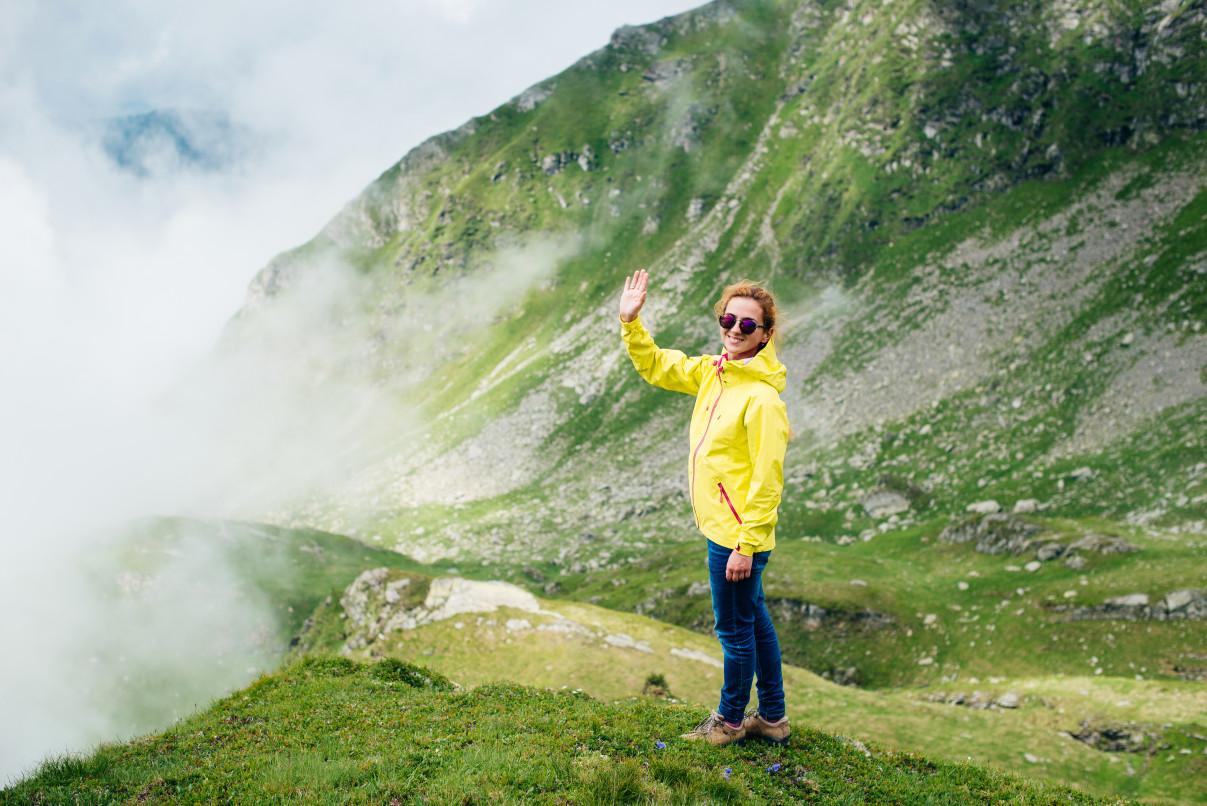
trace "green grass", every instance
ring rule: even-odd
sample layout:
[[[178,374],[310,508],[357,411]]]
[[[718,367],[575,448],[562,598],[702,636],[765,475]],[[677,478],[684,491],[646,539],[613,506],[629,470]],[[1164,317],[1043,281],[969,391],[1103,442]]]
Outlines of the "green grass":
[[[877,689],[938,684],[943,678],[1081,676],[1100,668],[1111,677],[1178,680],[1174,667],[1186,665],[1185,657],[1207,656],[1207,635],[1196,621],[1136,622],[1062,621],[1069,607],[1097,605],[1110,598],[1140,591],[1156,601],[1170,591],[1201,586],[1201,569],[1207,561],[1207,545],[1155,536],[1100,520],[1034,518],[1052,541],[1067,543],[1088,532],[1124,536],[1142,549],[1136,554],[1103,556],[1083,551],[1087,566],[1077,572],[1054,560],[1033,574],[1022,569],[1034,556],[982,555],[968,545],[945,545],[936,540],[946,518],[848,545],[794,540],[782,531],[764,585],[787,660],[820,673],[856,666],[860,685]],[[697,545],[669,549],[617,571],[575,575],[563,581],[567,597],[622,611],[647,613],[667,622],[703,631],[713,626],[709,592],[688,593],[704,572]],[[800,609],[806,603],[826,609],[827,617],[814,624]],[[889,622],[867,619],[868,610],[887,617]]]
[[[1033,613],[1024,617],[980,604],[985,590],[971,589],[944,600],[943,590],[964,579],[980,585],[982,578],[962,576],[967,567],[948,555],[947,564],[955,564],[946,582],[929,579],[940,620],[928,625],[909,613],[909,624],[858,634],[832,625],[808,632],[803,646],[780,612],[775,615],[784,650],[816,660],[828,651],[840,657],[839,669],[856,662],[880,688],[841,688],[791,664],[784,667],[789,716],[827,731],[954,760],[970,759],[1021,774],[1083,787],[1088,791],[1194,803],[1205,794],[1193,773],[1202,765],[1202,714],[1207,708],[1207,693],[1200,683],[1179,680],[1161,660],[1194,657],[1202,650],[1193,625],[1097,622],[1042,626],[1048,598],[1033,588],[1014,602]],[[388,657],[424,665],[468,686],[513,681],[545,688],[577,687],[602,700],[623,699],[643,691],[651,677],[660,678],[675,699],[704,708],[715,707],[719,670],[691,653],[719,657],[715,639],[649,619],[562,600],[542,600],[540,614],[509,609],[468,615],[375,638],[351,657],[362,659]],[[1095,751],[1062,735],[1081,731],[1083,724],[1146,725],[1173,748],[1155,765],[1133,755]],[[666,589],[672,596],[662,602],[693,601],[702,620],[708,611],[707,599],[686,597],[683,590],[645,584],[638,568],[628,568],[624,582],[605,573],[593,574],[601,588],[640,596]],[[1018,709],[979,710],[930,702],[940,693],[945,700],[960,691],[987,704],[1009,691],[1021,698]],[[857,591],[872,591],[879,607],[895,598],[839,579],[827,594],[856,612],[864,606]],[[794,573],[777,560],[767,586],[781,590]],[[312,648],[334,650],[344,643],[344,634],[329,635],[326,646],[304,639]],[[963,648],[967,635],[974,633],[982,649]],[[824,578],[839,567],[819,570],[819,590],[828,589]],[[917,590],[897,592],[897,599],[917,599]],[[624,635],[630,640],[619,646],[603,637]],[[1133,669],[1117,665],[1119,658],[1138,661]],[[953,597],[965,602],[959,612],[951,610]],[[936,657],[940,662],[919,666],[921,657]],[[340,624],[338,612],[330,612],[328,623]],[[882,682],[896,673],[897,685]],[[674,557],[661,557],[665,569]]]
[[[978,555],[968,546],[945,546],[932,540],[942,521],[847,546],[783,539],[765,581],[787,660],[821,672],[857,666],[865,689],[839,688],[794,665],[784,668],[793,723],[951,760],[968,760],[1097,792],[1191,804],[1204,795],[1197,783],[1205,725],[1193,715],[1207,712],[1207,694],[1200,683],[1180,682],[1171,667],[1207,655],[1201,631],[1192,623],[1055,622],[1053,605],[1068,603],[1063,592],[1074,589],[1078,605],[1137,590],[1155,595],[1194,584],[1201,550],[1103,521],[1044,519],[1054,536],[1092,532],[1124,534],[1144,548],[1137,556],[1096,558],[1079,574],[1054,566],[1033,575],[1005,568],[1019,559]],[[414,680],[407,664],[415,663],[464,685],[489,686],[512,681],[548,689],[580,689],[606,702],[631,698],[656,677],[678,702],[694,704],[693,715],[715,705],[719,669],[680,650],[719,657],[715,639],[675,627],[673,621],[705,632],[712,622],[707,594],[687,595],[688,587],[704,577],[697,544],[664,550],[642,563],[561,578],[572,597],[614,607],[613,611],[561,599],[542,601],[542,614],[508,610],[464,616],[371,639],[355,658],[389,660],[393,677]],[[334,652],[348,638],[337,587],[369,567],[390,567],[415,579],[402,606],[418,606],[427,587],[423,568],[337,536],[263,528],[256,525],[161,521],[146,529],[126,559],[145,564],[165,549],[180,550],[184,533],[225,545],[238,533],[245,580],[272,578],[293,553],[311,565],[302,591],[289,591],[283,578],[277,595],[316,603],[294,653]],[[347,731],[322,739],[311,724],[312,744],[276,752],[252,776],[274,797],[345,797],[364,759],[341,755]],[[1139,757],[1093,751],[1057,733],[1079,731],[1082,723],[1150,726],[1172,749],[1143,766]],[[130,774],[140,787],[201,786],[206,781],[183,774],[211,770],[209,756],[204,764],[160,760],[154,775]],[[1017,711],[980,711],[928,701],[931,695],[976,692],[992,698],[1011,690],[1024,698]],[[819,603],[841,619],[813,630],[785,613],[786,603]],[[44,784],[101,763],[76,759],[48,765]],[[869,607],[894,619],[888,627],[862,628],[852,617]],[[471,769],[453,764],[449,780],[433,785],[432,803]],[[619,786],[625,770],[607,770],[581,786]],[[649,651],[618,647],[602,639],[608,635],[626,635]],[[165,737],[212,733],[209,728],[175,727]],[[640,605],[663,622],[624,613]],[[679,798],[643,778],[655,797]],[[467,567],[466,571],[484,579],[499,569]],[[100,802],[130,800],[128,795],[98,797]],[[508,626],[508,619],[524,619],[529,626]],[[245,725],[265,717],[238,715]],[[572,623],[582,629],[542,629]]]
[[[552,692],[504,683],[457,691],[440,675],[388,659],[369,666],[336,658],[309,659],[262,679],[163,733],[104,747],[86,757],[64,757],[45,763],[35,774],[0,793],[0,804],[209,803],[473,804],[482,803],[593,804],[774,804],[797,801],[831,804],[1085,804],[1126,802],[1038,783],[976,765],[946,762],[847,741],[798,723],[790,748],[756,745],[719,748],[687,744],[675,738],[699,718],[700,710],[641,698],[606,703],[573,691]]]

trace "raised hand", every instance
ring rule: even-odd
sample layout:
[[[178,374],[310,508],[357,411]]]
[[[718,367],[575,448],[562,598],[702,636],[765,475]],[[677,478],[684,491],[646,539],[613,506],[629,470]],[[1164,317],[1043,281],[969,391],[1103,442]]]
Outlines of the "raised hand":
[[[648,282],[648,272],[644,270],[637,270],[631,278],[626,277],[625,284],[620,301],[619,314],[622,321],[627,323],[633,321],[639,313],[646,299],[646,290]]]

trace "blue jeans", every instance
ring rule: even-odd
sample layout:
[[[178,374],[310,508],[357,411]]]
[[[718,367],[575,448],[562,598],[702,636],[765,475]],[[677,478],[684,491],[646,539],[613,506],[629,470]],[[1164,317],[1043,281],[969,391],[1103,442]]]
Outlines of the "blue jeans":
[[[765,605],[761,577],[771,552],[754,553],[750,578],[736,582],[728,582],[725,577],[726,566],[732,550],[706,540],[713,607],[716,621],[715,630],[724,652],[724,679],[718,713],[730,723],[741,723],[750,698],[750,689],[757,676],[756,688],[759,700],[759,712],[767,721],[776,721],[786,714],[780,651],[776,634]]]

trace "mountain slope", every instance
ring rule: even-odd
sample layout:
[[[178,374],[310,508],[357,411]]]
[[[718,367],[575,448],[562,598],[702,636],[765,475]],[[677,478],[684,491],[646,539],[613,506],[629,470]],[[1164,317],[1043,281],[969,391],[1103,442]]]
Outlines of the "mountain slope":
[[[616,295],[625,274],[649,267],[653,286],[643,317],[661,344],[693,352],[717,351],[710,306],[724,284],[745,275],[770,281],[789,313],[778,351],[790,370],[786,400],[794,429],[770,583],[790,659],[832,679],[881,689],[918,687],[903,698],[961,700],[983,679],[1029,680],[1040,699],[1076,688],[1121,703],[1170,683],[1143,711],[1199,732],[1188,705],[1207,656],[1201,615],[1207,468],[1207,283],[1207,6],[1198,2],[958,2],[719,2],[648,26],[618,30],[609,45],[494,111],[417,147],[344,208],[312,242],[278,257],[259,274],[222,347],[231,357],[262,349],[264,384],[283,379],[290,399],[348,397],[337,411],[273,410],[291,439],[321,438],[315,462],[333,465],[307,495],[252,506],[249,516],[357,536],[473,578],[509,579],[552,597],[581,599],[707,631],[709,624],[685,489],[687,399],[648,388],[632,372],[617,340]],[[953,753],[960,743],[904,721],[884,736]],[[1181,798],[1144,776],[1113,773],[1114,791]],[[1108,717],[1149,731],[1148,718],[1117,704]]]
[[[1202,130],[1207,120],[1203,5],[977,3],[939,11],[922,2],[820,4],[784,2],[719,3],[648,26],[619,30],[610,45],[495,111],[420,146],[375,182],[309,244],[275,259],[257,278],[227,344],[253,338],[265,315],[319,293],[324,303],[302,320],[306,344],[341,345],[313,358],[318,378],[353,378],[387,391],[392,404],[366,415],[392,433],[348,480],[270,514],[282,522],[386,533],[415,558],[596,565],[687,538],[680,478],[687,408],[672,395],[644,389],[617,348],[613,306],[621,276],[647,265],[655,278],[645,318],[661,342],[689,350],[716,350],[706,308],[724,282],[746,274],[771,280],[791,313],[781,352],[791,372],[787,399],[799,439],[789,449],[789,490],[821,497],[809,513],[795,495],[785,504],[786,533],[837,538],[879,526],[858,505],[886,474],[923,489],[934,512],[958,512],[978,498],[1037,498],[1058,510],[1158,525],[1192,525],[1207,517],[1192,450],[1203,436],[1206,356],[1202,272],[1207,243]],[[1095,483],[1069,484],[1069,473],[1087,465]],[[322,278],[353,277],[336,294]]]

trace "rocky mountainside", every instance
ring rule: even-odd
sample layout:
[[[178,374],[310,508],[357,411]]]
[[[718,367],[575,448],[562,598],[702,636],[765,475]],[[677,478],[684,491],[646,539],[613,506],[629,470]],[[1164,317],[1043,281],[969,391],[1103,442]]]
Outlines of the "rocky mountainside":
[[[779,351],[790,372],[786,401],[796,436],[789,449],[781,537],[850,543],[951,514],[1021,505],[1050,516],[1105,517],[1193,542],[1207,519],[1207,149],[1207,5],[1202,0],[930,3],[919,0],[719,0],[687,14],[617,31],[607,46],[483,116],[414,149],[346,206],[310,243],[277,257],[257,276],[224,344],[228,351],[270,334],[314,386],[340,381],[373,389],[375,405],[341,426],[361,450],[348,472],[265,516],[395,546],[421,561],[496,564],[540,581],[624,563],[692,537],[684,490],[688,400],[644,386],[621,353],[614,305],[623,276],[641,267],[653,274],[644,318],[660,343],[689,351],[717,351],[711,304],[724,284],[747,275],[771,283],[790,313]]]

